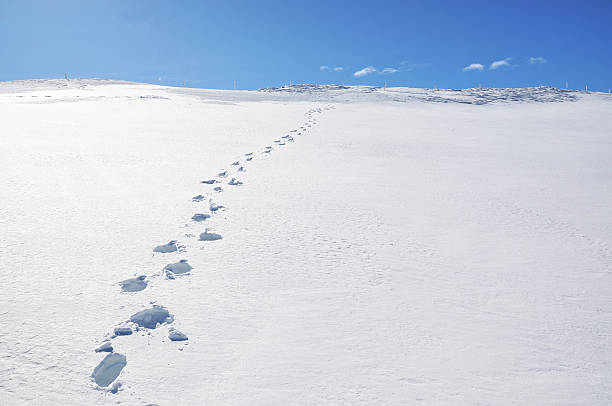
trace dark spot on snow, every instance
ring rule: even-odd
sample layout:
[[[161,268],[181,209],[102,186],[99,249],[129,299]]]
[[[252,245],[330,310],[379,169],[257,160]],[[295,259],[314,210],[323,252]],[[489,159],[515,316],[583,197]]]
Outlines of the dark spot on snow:
[[[176,263],[166,265],[164,269],[173,273],[174,274],[182,274],[190,272],[193,269],[191,265],[188,264],[187,260],[183,259]]]
[[[104,358],[93,371],[92,377],[98,386],[103,387],[107,387],[118,377],[121,371],[127,364],[125,355],[115,353],[111,353]]]
[[[152,308],[143,310],[131,316],[130,321],[131,321],[141,327],[146,328],[155,329],[158,324],[169,323],[173,321],[173,317],[169,314],[168,310],[161,306],[154,305]]]
[[[209,214],[197,213],[192,216],[192,220],[198,222],[200,222],[205,220],[211,217]]]
[[[178,249],[176,240],[171,240],[173,241],[170,241],[166,244],[160,245],[154,248],[153,251],[155,252],[164,253],[168,253],[177,251]]]
[[[148,282],[146,280],[146,275],[142,275],[137,277],[132,278],[119,282],[123,291],[126,292],[135,292],[144,290],[147,286]]]

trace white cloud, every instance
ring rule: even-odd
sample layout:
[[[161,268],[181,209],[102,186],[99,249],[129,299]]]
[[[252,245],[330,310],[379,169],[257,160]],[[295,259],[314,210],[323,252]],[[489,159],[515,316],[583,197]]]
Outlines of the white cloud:
[[[364,76],[377,72],[377,69],[376,68],[372,66],[368,66],[368,67],[362,69],[358,71],[353,74],[356,77],[360,77]]]
[[[398,69],[388,67],[383,69],[380,71],[376,69],[376,68],[372,66],[368,66],[368,67],[362,69],[352,74],[356,77],[362,77],[373,73],[382,74],[390,74],[395,73],[399,71]]]
[[[343,71],[345,69],[342,67],[334,67],[333,70],[337,72],[339,71]]]
[[[503,60],[495,61],[490,65],[489,70],[493,70],[506,66],[510,66],[509,61],[510,63],[511,58],[506,58]]]
[[[473,63],[463,68],[464,73],[465,72],[474,70],[481,71],[485,68],[484,67],[482,64],[478,63]]]
[[[322,71],[327,70],[329,70],[329,67],[325,65],[321,65],[319,69]]]
[[[539,56],[541,57],[530,57],[529,59],[529,63],[533,65],[536,64],[543,64],[547,63],[547,60],[543,57]]]

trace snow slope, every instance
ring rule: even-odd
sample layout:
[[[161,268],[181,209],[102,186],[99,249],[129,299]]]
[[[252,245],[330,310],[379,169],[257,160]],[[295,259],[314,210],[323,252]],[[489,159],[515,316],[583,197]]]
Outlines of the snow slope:
[[[571,92],[551,88],[442,90],[324,86],[299,86],[258,91],[214,91],[95,80],[44,80],[0,83],[0,211],[2,288],[0,292],[0,404],[254,405],[285,404],[475,404],[604,405],[612,403],[612,275],[612,188],[612,100],[608,95]]]

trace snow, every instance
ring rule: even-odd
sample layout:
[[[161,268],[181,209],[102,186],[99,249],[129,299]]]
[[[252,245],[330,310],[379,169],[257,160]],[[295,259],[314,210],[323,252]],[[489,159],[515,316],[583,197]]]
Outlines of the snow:
[[[611,168],[612,100],[609,95],[546,88],[445,90],[304,85],[258,91],[223,91],[175,88],[101,80],[36,80],[0,83],[0,185],[1,270],[5,276],[0,297],[0,404],[204,404],[227,405],[290,404],[495,404],[606,405],[612,403],[612,301]],[[180,273],[182,263],[198,271],[172,281],[159,276]],[[203,223],[223,239],[200,242]],[[237,176],[242,185],[213,192]],[[147,283],[141,291],[122,289],[139,281]],[[114,336],[115,329],[130,329],[131,336]],[[189,340],[172,340],[185,331]]]

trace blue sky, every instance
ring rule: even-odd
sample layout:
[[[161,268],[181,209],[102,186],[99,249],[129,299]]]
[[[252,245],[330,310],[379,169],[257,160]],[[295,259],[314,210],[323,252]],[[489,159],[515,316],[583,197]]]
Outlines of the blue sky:
[[[63,77],[65,72],[74,77],[99,77],[175,85],[209,88],[231,88],[235,79],[239,88],[250,89],[294,83],[333,83],[425,87],[457,88],[476,87],[518,87],[540,85],[565,86],[606,91],[612,86],[612,0],[588,1],[326,1],[126,1],[56,1],[0,0],[0,80]]]

